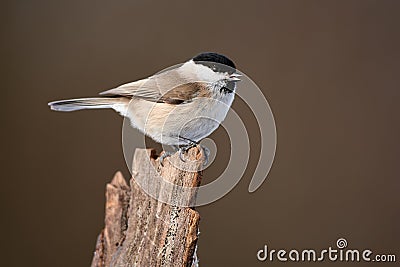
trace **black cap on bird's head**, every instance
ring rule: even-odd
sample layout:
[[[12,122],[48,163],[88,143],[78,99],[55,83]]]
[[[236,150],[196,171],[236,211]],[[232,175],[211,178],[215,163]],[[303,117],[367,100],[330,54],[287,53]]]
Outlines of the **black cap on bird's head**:
[[[193,61],[200,64],[204,65],[212,69],[213,71],[218,72],[224,72],[233,73],[236,71],[236,67],[233,61],[228,58],[225,56],[217,53],[207,52],[206,53],[202,53],[194,57],[193,56]]]
[[[220,89],[226,93],[230,93],[234,92],[236,86],[236,82],[241,80],[238,78],[242,75],[236,73],[236,67],[233,61],[223,55],[216,53],[208,52],[206,53],[202,53],[196,56],[192,60],[197,64],[201,64],[208,67],[215,72],[220,73],[227,73],[228,75],[225,80],[227,81],[226,85]]]

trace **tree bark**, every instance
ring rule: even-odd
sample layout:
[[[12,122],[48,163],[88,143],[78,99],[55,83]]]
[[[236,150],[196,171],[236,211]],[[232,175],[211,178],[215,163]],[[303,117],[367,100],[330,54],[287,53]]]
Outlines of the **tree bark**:
[[[111,182],[106,187],[105,227],[98,236],[96,247],[91,267],[120,266],[199,266],[195,251],[198,237],[199,213],[192,208],[182,206],[181,203],[194,203],[197,191],[196,189],[188,192],[183,192],[182,187],[195,188],[200,185],[201,177],[200,167],[203,162],[201,152],[196,148],[191,148],[185,156],[186,162],[181,161],[177,153],[165,159],[163,167],[155,156],[155,151],[151,149],[137,149],[134,156],[132,176],[129,187],[121,173],[117,172]],[[164,203],[145,193],[150,191],[159,199],[170,204]],[[163,177],[160,184],[159,177]]]

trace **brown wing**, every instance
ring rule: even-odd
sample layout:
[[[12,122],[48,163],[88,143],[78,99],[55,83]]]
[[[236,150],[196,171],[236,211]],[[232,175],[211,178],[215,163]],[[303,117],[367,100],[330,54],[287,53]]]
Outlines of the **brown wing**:
[[[180,104],[184,102],[189,102],[194,98],[200,95],[205,95],[208,90],[205,84],[200,82],[192,82],[186,84],[180,85],[172,89],[167,92],[161,97],[159,102],[163,102],[171,104]]]
[[[200,94],[205,94],[208,90],[206,87],[206,83],[195,81],[182,77],[177,69],[172,69],[145,79],[125,84],[113,89],[108,90],[100,93],[101,95],[116,96],[134,97],[143,99],[154,102],[163,102],[171,104],[178,104],[189,101]]]

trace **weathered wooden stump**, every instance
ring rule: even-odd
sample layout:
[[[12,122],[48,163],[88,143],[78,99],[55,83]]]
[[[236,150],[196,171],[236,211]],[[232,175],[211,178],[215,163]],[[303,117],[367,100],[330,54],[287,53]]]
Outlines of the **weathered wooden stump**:
[[[177,153],[164,161],[164,166],[161,166],[155,155],[155,151],[150,149],[137,149],[134,156],[132,176],[129,187],[120,172],[116,173],[111,183],[106,185],[106,196],[105,227],[100,234],[97,240],[96,248],[92,262],[92,267],[115,266],[197,266],[198,262],[195,253],[198,236],[199,213],[192,208],[180,205],[184,203],[194,203],[197,190],[182,192],[182,187],[196,188],[200,184],[201,178],[200,166],[203,162],[201,153],[197,148],[193,148],[188,151],[186,162],[180,161]],[[148,195],[148,188],[160,199],[168,201],[162,202]]]

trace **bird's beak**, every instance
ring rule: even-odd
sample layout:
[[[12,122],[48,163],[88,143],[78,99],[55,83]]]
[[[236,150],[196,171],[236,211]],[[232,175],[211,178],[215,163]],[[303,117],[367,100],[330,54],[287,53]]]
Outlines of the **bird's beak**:
[[[235,73],[234,73],[230,75],[228,79],[230,81],[236,82],[241,80],[240,79],[239,77],[243,76],[242,75]]]

